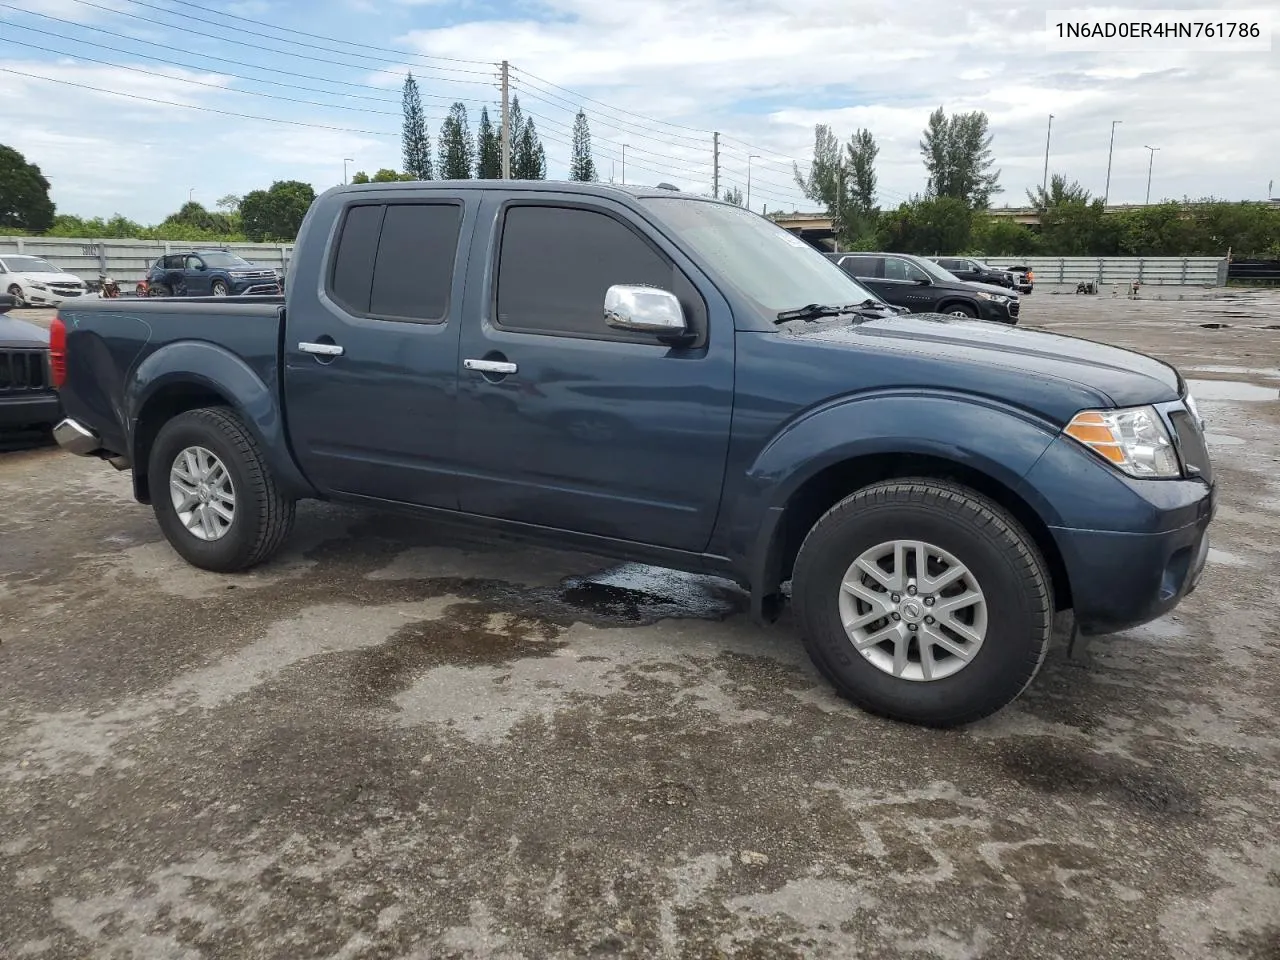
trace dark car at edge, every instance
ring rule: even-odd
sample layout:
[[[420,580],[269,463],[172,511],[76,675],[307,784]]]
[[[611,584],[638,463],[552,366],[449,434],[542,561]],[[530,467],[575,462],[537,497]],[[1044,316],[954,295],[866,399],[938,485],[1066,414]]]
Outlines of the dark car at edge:
[[[961,280],[928,259],[905,254],[870,252],[825,253],[825,255],[845,272],[889,304],[905,307],[913,313],[937,313],[1016,325],[1020,307],[1018,294],[1003,287]]]
[[[992,714],[1023,692],[1045,659],[1056,614],[1070,611],[1081,636],[1118,630],[1164,615],[1196,587],[1205,565],[1216,493],[1201,422],[1183,376],[1162,360],[1100,343],[951,316],[890,314],[869,290],[777,224],[734,205],[658,188],[478,179],[334,187],[312,203],[297,240],[284,298],[74,303],[53,321],[54,366],[67,415],[54,432],[63,449],[132,471],[133,490],[178,554],[199,568],[230,573],[268,560],[286,541],[299,499],[321,499],[393,509],[501,536],[728,578],[743,586],[754,618],[773,622],[787,603],[811,659],[842,695],[879,715],[947,727]]]
[[[7,294],[0,294],[0,430],[15,430],[51,427],[62,418],[62,409],[54,384],[50,360],[50,337],[48,331],[38,326],[6,315],[15,304],[15,298]]]

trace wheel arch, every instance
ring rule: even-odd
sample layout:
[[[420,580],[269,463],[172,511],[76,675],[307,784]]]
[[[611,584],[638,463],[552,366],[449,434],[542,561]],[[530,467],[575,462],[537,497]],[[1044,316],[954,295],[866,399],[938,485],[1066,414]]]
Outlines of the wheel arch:
[[[961,484],[987,497],[1009,512],[1027,532],[1045,559],[1052,584],[1055,609],[1064,610],[1072,606],[1071,588],[1064,560],[1047,522],[1025,497],[1003,480],[976,466],[932,453],[874,453],[838,461],[816,472],[791,493],[778,517],[772,533],[764,566],[770,582],[752,588],[767,595],[789,579],[802,542],[817,520],[838,502],[856,491],[881,481],[910,478],[946,480]]]
[[[202,407],[221,406],[234,411],[254,435],[280,488],[298,498],[315,496],[315,492],[292,460],[281,410],[273,391],[241,358],[222,347],[199,341],[184,341],[164,347],[147,357],[137,368],[126,391],[125,405],[129,412],[129,445],[135,496],[142,503],[150,503],[148,464],[151,447],[164,424],[179,414]]]

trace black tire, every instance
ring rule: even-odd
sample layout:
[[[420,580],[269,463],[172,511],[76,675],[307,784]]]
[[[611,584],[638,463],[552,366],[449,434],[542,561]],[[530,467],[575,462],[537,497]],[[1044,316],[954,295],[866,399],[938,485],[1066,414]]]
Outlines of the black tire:
[[[166,284],[160,283],[150,283],[147,289],[147,295],[150,297],[168,297],[172,296],[172,292]]]
[[[976,309],[966,304],[960,303],[952,303],[943,308],[942,312],[948,315],[966,317],[971,319],[975,319],[979,316]]]
[[[1039,670],[1048,649],[1052,628],[1053,610],[1048,569],[1033,540],[1010,514],[989,498],[958,484],[928,479],[905,479],[878,483],[858,491],[835,505],[814,525],[802,545],[793,570],[792,593],[806,648],[813,662],[844,698],[877,715],[933,727],[949,727],[972,722],[1000,710],[1023,692]],[[905,680],[878,668],[856,649],[845,630],[838,605],[844,573],[863,552],[891,540],[920,540],[945,550],[966,566],[980,585],[988,606],[985,638],[970,662],[948,677],[931,680]]]
[[[222,280],[215,280],[211,287],[211,292],[213,296],[220,297],[224,297],[228,295],[228,288],[226,282]]]
[[[280,548],[291,530],[295,513],[295,502],[279,491],[256,439],[237,414],[220,406],[186,411],[164,424],[153,445],[148,466],[152,505],[156,518],[169,543],[183,558],[196,567],[217,572],[231,572],[246,569],[267,560]],[[171,499],[169,480],[172,464],[184,449],[194,446],[205,447],[221,460],[230,476],[235,496],[234,516],[228,531],[216,540],[201,540],[185,528]]]
[[[14,298],[14,305],[17,309],[27,306],[21,287],[17,284],[12,284],[6,292]]]

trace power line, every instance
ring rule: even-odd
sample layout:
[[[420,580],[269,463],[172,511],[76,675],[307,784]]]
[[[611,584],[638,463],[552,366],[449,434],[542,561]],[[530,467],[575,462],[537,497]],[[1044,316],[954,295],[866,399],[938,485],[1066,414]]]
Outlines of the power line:
[[[237,37],[236,42],[239,46],[264,52],[336,66],[367,70],[372,68],[365,64],[333,61],[331,57],[323,58],[248,42]],[[143,20],[151,25],[191,33],[190,29],[183,25],[163,22],[156,23],[141,15],[95,3],[90,0],[73,0],[79,4],[136,20]],[[419,68],[451,73],[491,77],[491,72],[448,67],[425,66]],[[345,56],[362,58],[399,66],[403,65],[403,61],[364,54],[349,53],[329,50],[329,54],[340,53]],[[204,18],[183,15],[156,7],[172,16],[183,16],[188,19],[211,24],[225,30],[228,26]],[[446,77],[429,77],[436,80],[448,80],[459,83],[481,83],[474,80],[456,80]],[[278,42],[315,47],[302,42],[272,37]],[[139,4],[142,0],[128,0]]]
[[[191,79],[147,71],[136,67],[95,59],[79,53],[56,49],[18,40],[10,40],[14,45],[73,58],[87,62],[133,71],[173,81],[212,87],[221,91],[261,96],[341,110],[359,110],[372,113],[400,116],[402,111],[387,111],[304,100],[207,83]],[[400,104],[399,98],[379,97],[330,91],[273,80],[264,80],[224,71],[216,71],[220,75],[255,83],[267,83],[322,95],[337,96],[379,103]],[[96,44],[102,49],[186,70],[209,70],[210,68],[182,63],[145,54],[140,54],[103,44]],[[57,37],[54,33],[0,19],[0,22],[20,29]],[[485,102],[474,98],[461,98],[468,102],[481,103]],[[434,95],[433,99],[451,100],[441,95]],[[86,41],[71,40],[72,43],[86,43]]]
[[[575,98],[588,101],[619,113],[630,115],[653,124],[660,124],[710,136],[713,131],[696,128],[661,120],[615,107],[601,101],[586,96],[542,78],[528,71],[517,67],[518,72],[531,79],[544,85],[564,92]]]
[[[342,86],[383,92],[385,89],[369,84],[352,82],[273,68],[205,53],[183,51],[188,56],[299,79],[305,79]],[[46,20],[143,45],[154,46],[153,41],[111,31],[101,27],[84,25],[74,21],[26,10],[9,3],[0,2],[1,7]],[[153,60],[160,59],[155,57],[101,44],[96,39],[92,41],[66,38],[76,43],[93,43],[123,54]],[[60,38],[61,34],[9,21],[4,21],[22,29]],[[473,83],[476,81],[460,81],[449,78],[428,78],[423,79],[453,83]],[[446,101],[454,99],[444,95],[424,93],[424,97]],[[357,96],[353,94],[341,94],[336,91],[311,90],[311,92],[348,96]],[[188,69],[211,69],[197,65],[177,64],[161,60]],[[256,78],[238,77],[253,82],[276,82]],[[389,98],[386,102],[397,102]]]
[[[710,139],[702,140],[657,132],[649,132],[653,128],[648,128],[626,121],[621,121],[607,115],[602,116],[596,112],[595,117],[598,123],[628,134],[670,145],[673,139],[682,139],[702,150],[710,150]],[[540,95],[545,91],[530,87],[517,79],[515,86],[525,95],[526,99],[533,100],[570,113],[575,113],[580,107],[552,94],[554,101]]]
[[[1,72],[36,80],[40,80],[108,95],[173,107],[193,110],[244,119],[283,124],[292,126],[375,136],[400,137],[400,132],[379,131],[348,128],[246,114],[209,107],[164,100],[50,77],[27,73],[6,67],[0,67]]]
[[[356,47],[371,50],[383,51],[394,48],[380,47],[280,26],[219,10],[211,10],[189,2],[182,5],[224,18],[252,24],[279,32],[303,36],[351,47]],[[398,51],[407,55],[422,59],[475,65],[492,66],[486,61],[450,57],[439,55],[429,55],[406,51]],[[153,6],[140,0],[133,0],[138,6]],[[154,9],[166,9],[160,7]]]

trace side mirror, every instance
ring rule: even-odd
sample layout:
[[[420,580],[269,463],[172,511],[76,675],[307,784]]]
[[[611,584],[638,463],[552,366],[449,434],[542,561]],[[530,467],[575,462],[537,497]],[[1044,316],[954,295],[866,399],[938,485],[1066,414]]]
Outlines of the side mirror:
[[[604,305],[605,322],[612,328],[677,337],[686,335],[687,327],[682,308],[677,297],[670,292],[659,288],[636,285],[613,285],[607,290]]]

